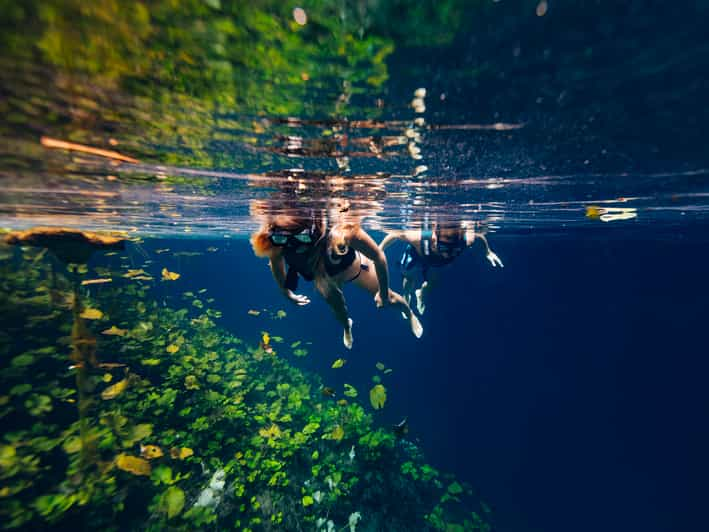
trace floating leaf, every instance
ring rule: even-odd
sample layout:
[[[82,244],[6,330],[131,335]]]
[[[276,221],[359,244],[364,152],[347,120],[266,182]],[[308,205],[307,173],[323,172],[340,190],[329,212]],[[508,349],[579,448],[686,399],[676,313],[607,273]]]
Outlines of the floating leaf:
[[[128,379],[124,379],[108,387],[101,392],[101,397],[105,400],[113,399],[122,393],[127,389],[129,383]]]
[[[135,475],[148,476],[151,474],[151,466],[149,462],[142,458],[121,453],[117,456],[115,461],[118,468],[124,471],[126,471]]]
[[[185,377],[185,386],[188,390],[192,390],[199,389],[199,384],[195,375],[189,375]]]
[[[149,276],[149,274],[142,269],[128,269],[127,273],[126,273],[122,276],[125,278],[134,278],[140,276]]]
[[[263,332],[262,335],[262,342],[264,346],[268,346],[270,342],[270,336],[267,332]]]
[[[387,398],[386,391],[385,387],[380,384],[376,384],[370,391],[370,402],[374,409],[379,409],[383,408]]]
[[[36,394],[32,394],[24,403],[31,416],[38,416],[50,412],[53,408],[50,396]]]
[[[260,311],[251,309],[252,310],[248,310],[248,314],[252,316],[259,316],[261,312]]]
[[[24,353],[17,356],[12,359],[11,364],[14,367],[25,367],[31,365],[35,361],[35,357],[29,353]]]
[[[170,519],[180,514],[180,513],[184,507],[185,501],[185,495],[183,490],[176,486],[171,486],[163,493],[160,499],[160,510],[167,514],[169,520]]]
[[[314,502],[314,500],[312,496],[306,495],[302,497],[302,503],[304,507],[307,507],[313,504]]]
[[[174,272],[170,272],[167,268],[163,268],[161,272],[162,280],[165,281],[174,281],[180,278],[181,274]]]
[[[387,375],[393,372],[394,371],[390,368],[386,368],[388,369],[385,369],[383,373],[386,375]]]
[[[102,381],[106,383],[108,383],[112,381],[113,377],[110,373],[105,373],[102,378]]]
[[[293,349],[297,348],[302,342],[299,340],[294,342],[289,346]]]
[[[162,360],[155,358],[146,358],[148,359],[143,359],[141,360],[141,364],[147,366],[155,366],[160,364]]]
[[[337,425],[332,431],[330,434],[330,438],[336,441],[341,441],[344,436],[344,429],[339,425]]]
[[[377,376],[379,375],[375,375],[372,377],[372,381],[377,384],[381,382],[381,377]]]
[[[262,437],[270,439],[276,439],[281,437],[282,433],[280,429],[276,424],[272,424],[269,428],[260,428],[259,433]]]
[[[132,441],[138,441],[144,439],[148,437],[152,434],[153,426],[152,424],[142,423],[144,424],[139,424],[134,427],[132,433]]]
[[[126,335],[128,331],[125,329],[120,329],[114,325],[107,329],[106,329],[100,333],[106,335],[121,336],[121,337]]]
[[[287,313],[283,310],[278,310],[276,313],[276,318],[278,319],[282,319],[286,317],[287,315]]]
[[[163,453],[162,449],[158,446],[154,445],[140,445],[141,456],[149,460],[162,457]]]
[[[453,495],[458,495],[462,493],[463,489],[461,485],[457,482],[454,482],[448,486],[448,492]]]
[[[109,283],[112,282],[112,278],[99,278],[97,279],[83,280],[80,284],[84,286],[88,285],[99,284]]]
[[[180,348],[178,345],[174,344],[171,344],[166,347],[166,351],[170,354],[173,354],[178,352]]]
[[[194,453],[192,449],[187,447],[178,448],[174,447],[170,449],[170,454],[171,458],[183,460],[193,455]]]
[[[161,464],[152,471],[151,478],[154,482],[160,483],[164,484],[169,485],[174,483],[171,469],[168,465]]]
[[[80,315],[81,318],[92,320],[98,320],[103,317],[103,313],[99,309],[91,308],[86,308]]]
[[[303,429],[302,432],[307,435],[311,434],[317,431],[320,425],[316,422],[310,422],[312,423],[308,423]]]
[[[332,365],[331,368],[335,369],[343,367],[345,365],[346,361],[345,359],[340,358],[336,360],[335,360]]]
[[[376,364],[376,368],[381,371],[383,371],[385,369],[385,365],[381,362],[377,362]]]
[[[77,436],[69,436],[62,445],[62,447],[67,454],[73,454],[78,452],[82,449],[82,444],[81,439]]]
[[[345,392],[344,390],[344,395],[348,397],[354,398],[358,396],[358,392],[357,391],[352,385],[346,383],[344,384]]]

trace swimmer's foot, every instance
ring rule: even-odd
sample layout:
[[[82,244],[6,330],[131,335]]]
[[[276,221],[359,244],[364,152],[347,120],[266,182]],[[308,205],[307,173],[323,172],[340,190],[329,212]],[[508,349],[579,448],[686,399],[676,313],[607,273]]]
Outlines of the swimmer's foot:
[[[412,312],[410,315],[410,320],[412,333],[417,337],[415,338],[421,338],[423,331],[423,327],[420,321],[416,315]]]
[[[343,343],[347,349],[352,349],[353,342],[352,327],[353,321],[350,317],[348,320],[348,327],[344,330],[343,335]]]

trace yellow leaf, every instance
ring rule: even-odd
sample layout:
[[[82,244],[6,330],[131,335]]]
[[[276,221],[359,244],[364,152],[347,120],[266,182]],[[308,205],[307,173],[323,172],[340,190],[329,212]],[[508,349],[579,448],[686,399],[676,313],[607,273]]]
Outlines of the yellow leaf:
[[[120,469],[136,475],[150,476],[151,472],[151,464],[145,459],[121,453],[116,458],[116,466]]]
[[[342,427],[338,425],[332,431],[330,435],[331,439],[338,441],[342,440],[344,436],[344,431]]]
[[[95,279],[85,280],[81,282],[81,286],[96,284],[100,284],[112,282],[112,278],[98,278],[100,279]]]
[[[142,269],[128,269],[127,273],[124,274],[123,277],[128,278],[133,278],[137,276],[145,276],[149,275]]]
[[[587,206],[586,209],[586,217],[593,219],[597,219],[600,218],[601,214],[603,214],[603,210],[601,207],[595,206]]]
[[[118,328],[114,325],[107,329],[101,332],[105,335],[126,336],[127,330]]]
[[[270,335],[266,332],[265,331],[262,335],[262,342],[264,346],[268,346],[270,343]]]
[[[162,278],[165,281],[174,281],[180,278],[180,274],[173,272],[168,271],[167,268],[163,268],[161,272]]]
[[[335,360],[332,365],[331,367],[334,369],[340,368],[344,366],[347,360],[340,358],[336,360]]]
[[[105,373],[102,378],[103,382],[107,383],[112,381],[113,378],[111,374],[109,373]]]
[[[381,384],[376,384],[370,391],[370,402],[374,409],[379,409],[383,408],[387,398],[386,391],[385,387]]]
[[[179,346],[175,344],[171,344],[166,347],[166,351],[171,354],[173,354],[179,351]]]
[[[85,319],[94,320],[102,319],[104,313],[98,309],[90,308],[86,308],[79,316]]]
[[[101,397],[105,400],[112,399],[116,397],[122,393],[128,386],[128,379],[124,379],[108,387],[101,392]]]
[[[186,447],[180,448],[174,447],[170,449],[170,454],[171,458],[183,460],[191,456],[194,454],[192,449]]]
[[[272,424],[269,428],[260,428],[259,433],[262,437],[270,439],[276,439],[280,437],[282,433],[280,429],[276,424]]]

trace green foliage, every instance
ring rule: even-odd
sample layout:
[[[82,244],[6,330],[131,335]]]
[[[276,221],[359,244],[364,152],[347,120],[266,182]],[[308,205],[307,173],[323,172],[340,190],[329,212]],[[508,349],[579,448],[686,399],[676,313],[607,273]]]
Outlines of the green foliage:
[[[218,327],[204,309],[175,309],[151,300],[128,279],[97,291],[90,301],[91,307],[103,309],[120,328],[131,332],[124,336],[99,334],[108,326],[90,323],[81,341],[96,344],[95,361],[68,361],[66,349],[45,349],[75,329],[71,308],[59,307],[51,320],[30,322],[31,315],[48,314],[54,304],[46,299],[44,309],[26,301],[40,289],[69,283],[69,279],[50,272],[49,262],[15,263],[0,260],[0,302],[12,300],[12,308],[3,308],[10,339],[1,343],[0,389],[10,391],[0,397],[0,413],[5,412],[0,443],[0,521],[5,528],[41,529],[66,528],[78,520],[87,526],[126,530],[165,530],[228,529],[238,521],[240,529],[295,529],[328,514],[342,529],[354,508],[367,519],[385,519],[401,529],[424,529],[439,517],[444,524],[462,523],[466,530],[474,530],[470,511],[463,513],[466,490],[454,481],[442,485],[435,470],[423,463],[414,447],[398,439],[390,430],[374,426],[372,418],[358,402],[340,405],[320,393],[321,380],[298,369],[279,356],[266,356]],[[143,359],[164,357],[166,345],[180,345],[168,364],[145,366]],[[380,501],[388,499],[402,500],[401,509],[389,507],[383,516]],[[105,390],[123,380],[127,384],[119,394],[105,394]],[[115,279],[123,279],[120,271],[108,272]]]

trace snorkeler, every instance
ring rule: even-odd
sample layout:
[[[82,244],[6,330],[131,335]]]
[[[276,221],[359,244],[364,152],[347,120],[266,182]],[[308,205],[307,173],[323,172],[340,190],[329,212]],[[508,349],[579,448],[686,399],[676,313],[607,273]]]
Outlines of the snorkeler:
[[[425,297],[431,288],[429,273],[430,268],[440,268],[451,263],[478,239],[485,245],[486,257],[493,267],[504,267],[502,261],[491,249],[487,239],[483,233],[477,232],[471,224],[465,222],[461,223],[433,223],[433,230],[410,230],[389,233],[378,246],[383,251],[396,240],[401,240],[407,244],[400,260],[400,264],[403,278],[402,287],[405,299],[410,305],[412,290],[416,297],[416,306],[419,314],[423,314],[425,310]],[[422,278],[422,285],[413,291],[419,271]]]
[[[310,301],[307,296],[296,293],[299,277],[314,282],[316,288],[330,306],[343,328],[343,343],[350,350],[353,344],[352,323],[341,288],[344,283],[351,282],[372,294],[378,308],[391,305],[397,307],[411,322],[411,328],[414,335],[419,338],[423,332],[421,325],[401,295],[389,289],[386,257],[373,240],[358,224],[343,224],[327,230],[324,220],[315,216],[303,217],[279,215],[274,217],[252,236],[251,241],[256,256],[269,257],[269,264],[274,278],[284,296],[298,305],[307,305]]]

